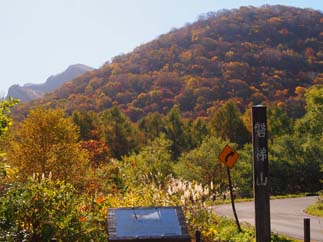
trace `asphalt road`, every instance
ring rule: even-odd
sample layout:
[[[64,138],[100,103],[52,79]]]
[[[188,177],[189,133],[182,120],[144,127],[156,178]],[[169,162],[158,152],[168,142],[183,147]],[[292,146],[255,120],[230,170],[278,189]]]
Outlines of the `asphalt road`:
[[[270,201],[271,219],[271,232],[287,235],[294,238],[300,239],[304,239],[304,218],[310,218],[311,236],[311,241],[323,242],[323,218],[316,217],[305,214],[303,211],[306,207],[314,203],[319,198],[315,197],[305,197],[301,198],[279,199]],[[241,203],[236,203],[236,208],[240,223],[244,221],[254,225],[254,202],[243,202]],[[214,209],[215,213],[222,216],[226,216],[233,217],[233,214],[231,204],[225,205],[217,205]]]

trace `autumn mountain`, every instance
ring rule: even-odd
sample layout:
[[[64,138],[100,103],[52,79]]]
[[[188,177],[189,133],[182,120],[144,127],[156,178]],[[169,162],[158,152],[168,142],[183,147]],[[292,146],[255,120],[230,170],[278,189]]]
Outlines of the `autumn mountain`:
[[[303,95],[304,89],[315,84],[323,84],[323,15],[320,11],[283,6],[264,6],[260,8],[251,7],[208,13],[200,17],[198,21],[182,28],[173,30],[150,42],[136,48],[133,52],[115,57],[111,62],[104,65],[99,69],[85,74],[69,82],[40,100],[19,106],[19,110],[26,110],[35,105],[41,105],[53,107],[61,107],[70,113],[75,110],[94,110],[98,112],[116,105],[135,121],[150,112],[167,113],[173,105],[178,104],[185,116],[205,116],[221,105],[228,99],[233,99],[242,110],[251,103],[271,103],[284,108],[292,117],[298,117],[303,114],[304,106]]]

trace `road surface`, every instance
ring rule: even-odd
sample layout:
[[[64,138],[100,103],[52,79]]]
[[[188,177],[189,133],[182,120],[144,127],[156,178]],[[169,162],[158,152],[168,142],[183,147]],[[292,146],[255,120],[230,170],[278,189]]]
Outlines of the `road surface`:
[[[271,219],[271,231],[275,233],[283,234],[295,238],[300,239],[304,239],[304,218],[310,218],[311,236],[311,241],[323,242],[323,218],[315,217],[304,213],[303,210],[310,205],[316,202],[319,197],[301,197],[303,198],[280,199],[270,201]],[[240,203],[236,203],[236,208],[239,219],[240,222],[244,221],[254,225],[254,202],[244,202]],[[219,215],[233,217],[232,208],[230,203],[225,205],[217,205],[214,209],[215,213]]]

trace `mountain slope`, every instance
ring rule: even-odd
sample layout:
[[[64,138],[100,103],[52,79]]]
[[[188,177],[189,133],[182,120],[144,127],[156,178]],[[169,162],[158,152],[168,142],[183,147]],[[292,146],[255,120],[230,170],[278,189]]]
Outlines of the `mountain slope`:
[[[64,72],[51,76],[47,79],[45,83],[39,84],[26,84],[22,86],[14,85],[9,88],[7,97],[11,96],[12,97],[18,99],[22,101],[29,101],[35,99],[41,98],[44,94],[54,90],[58,88],[66,82],[71,80],[85,73],[86,72],[94,70],[94,69],[88,66],[81,64],[70,65]]]
[[[303,97],[304,89],[314,84],[323,83],[323,16],[321,12],[310,9],[303,9],[277,5],[279,6],[264,6],[260,8],[250,7],[242,7],[238,9],[221,11],[207,14],[194,23],[160,36],[155,40],[136,48],[133,52],[115,57],[111,63],[107,63],[99,69],[81,76],[70,82],[65,83],[62,87],[47,95],[39,101],[31,103],[20,109],[26,109],[36,105],[43,105],[53,107],[58,105],[69,112],[76,110],[94,110],[98,112],[116,105],[126,113],[135,121],[150,112],[157,112],[166,113],[173,105],[177,104],[186,116],[205,116],[221,105],[228,99],[232,99],[239,105],[242,110],[251,103],[272,103],[284,108],[294,117],[302,115],[304,108]]]

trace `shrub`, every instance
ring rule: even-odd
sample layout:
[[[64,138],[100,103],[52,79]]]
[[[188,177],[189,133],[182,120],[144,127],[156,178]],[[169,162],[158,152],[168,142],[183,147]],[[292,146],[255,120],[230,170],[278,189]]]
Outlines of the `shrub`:
[[[43,177],[39,179],[34,177],[29,179],[24,183],[16,183],[12,185],[4,196],[0,198],[0,241],[49,241],[54,237],[60,241],[89,241],[94,234],[106,237],[106,233],[100,233],[104,228],[98,212],[100,208],[88,202],[85,198],[78,195],[74,187],[70,184],[60,181],[54,181]]]

